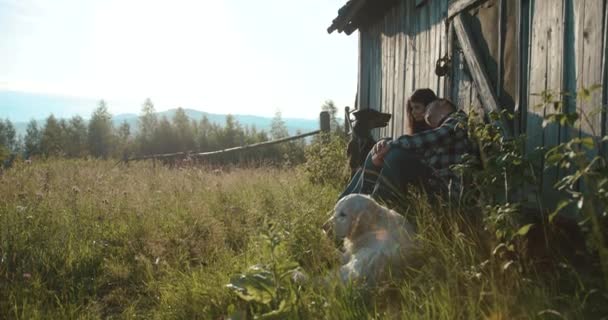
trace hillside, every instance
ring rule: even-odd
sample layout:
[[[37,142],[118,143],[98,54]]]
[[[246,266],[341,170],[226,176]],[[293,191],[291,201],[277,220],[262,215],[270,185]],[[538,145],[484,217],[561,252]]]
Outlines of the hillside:
[[[28,119],[35,119],[42,124],[46,116],[40,116],[40,114],[53,114],[59,118],[68,118],[75,114],[79,114],[87,119],[99,100],[64,96],[7,91],[0,91],[0,118],[7,118],[12,121],[18,134],[25,135]],[[298,131],[305,132],[318,129],[318,119],[283,118],[290,134],[294,134]],[[234,115],[238,122],[245,126],[254,126],[259,130],[269,131],[272,118],[252,115]],[[227,114],[215,114],[197,110],[202,108],[184,108],[190,118],[198,121],[205,116],[213,123],[223,125]],[[132,113],[114,114],[113,119],[115,126],[125,121],[129,123],[135,133],[138,115]],[[165,116],[172,119],[177,107],[166,111],[158,112],[160,117]],[[110,101],[114,106],[122,103]]]

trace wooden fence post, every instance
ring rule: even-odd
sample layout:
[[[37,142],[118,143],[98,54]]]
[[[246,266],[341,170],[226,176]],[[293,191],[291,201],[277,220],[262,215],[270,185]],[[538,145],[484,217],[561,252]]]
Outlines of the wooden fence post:
[[[320,128],[323,134],[324,133],[329,133],[330,131],[330,115],[328,111],[322,111],[320,114]]]
[[[345,107],[344,118],[344,131],[345,135],[348,135],[350,132],[350,124],[351,126],[350,119],[350,107],[348,106]]]

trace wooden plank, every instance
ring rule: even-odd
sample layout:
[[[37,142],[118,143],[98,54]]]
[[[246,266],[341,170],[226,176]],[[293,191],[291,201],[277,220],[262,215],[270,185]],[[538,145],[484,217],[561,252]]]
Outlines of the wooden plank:
[[[416,46],[416,34],[415,29],[417,17],[415,13],[413,4],[411,1],[407,1],[406,11],[407,9],[407,23],[405,27],[406,50],[406,63],[404,93],[404,100],[407,101],[411,95],[416,85],[416,68],[415,61],[418,54]],[[405,125],[407,123],[407,117],[409,116],[407,110],[404,110],[403,120]],[[411,128],[406,125],[404,127],[404,132],[408,132]]]
[[[604,35],[602,58],[602,106],[608,106],[608,44],[608,6],[605,2],[604,17]],[[605,109],[602,114],[602,137],[608,134],[608,113]],[[608,157],[608,142],[604,142],[602,146],[602,153],[604,157]]]
[[[359,31],[359,66],[357,90],[357,103],[356,108],[361,110],[369,108],[369,76],[370,78],[369,69],[369,57],[368,48],[369,44],[368,37],[368,33],[365,31]]]
[[[429,28],[429,16],[430,10],[429,6],[425,6],[418,9],[420,18],[419,22],[420,38],[420,53],[418,61],[420,70],[419,74],[420,84],[417,88],[423,88],[421,87],[429,88],[429,66],[428,62],[429,58],[430,35]]]
[[[498,41],[497,56],[496,63],[497,61],[496,84],[496,95],[499,99],[499,101],[503,101],[501,99],[503,83],[504,57],[504,45],[506,30],[506,5],[505,0],[498,0],[498,22],[497,20],[498,28]]]
[[[405,34],[403,30],[405,24],[407,20],[407,16],[405,10],[405,2],[401,2],[396,9],[395,39],[395,70],[396,74],[395,87],[395,96],[393,117],[393,127],[392,136],[397,137],[403,135],[403,119],[404,99],[405,57]]]
[[[370,78],[370,108],[376,110],[380,110],[381,94],[382,87],[381,78],[380,46],[380,42],[378,28],[377,23],[370,28],[370,34],[371,38],[370,49],[371,53],[370,70],[371,75]]]
[[[457,76],[455,59],[457,55],[454,49],[456,47],[454,43],[454,34],[453,23],[449,22],[448,30],[446,37],[446,47],[447,53],[451,60],[451,66],[450,73],[445,77],[444,84],[444,96],[452,100],[452,101],[456,101],[458,97],[455,93],[454,90],[455,83],[457,83]]]
[[[394,114],[395,78],[396,74],[395,65],[396,59],[395,52],[396,46],[395,25],[399,19],[396,14],[396,9],[394,6],[389,12],[385,18],[388,19],[386,32],[388,44],[386,53],[387,59],[387,66],[388,70],[387,75],[388,77],[387,82],[388,86],[387,91],[387,95],[385,99],[390,114]],[[394,122],[395,118],[391,117],[389,124],[386,129],[385,136],[392,136],[393,132]]]
[[[597,27],[602,25],[603,21],[604,1],[592,0],[579,0],[574,2],[575,33],[576,53],[576,70],[577,88],[580,92],[583,88],[589,88],[594,85],[601,85],[602,81],[602,28]],[[577,112],[581,115],[580,128],[580,136],[599,136],[601,133],[601,112],[598,112],[602,105],[602,94],[601,90],[594,90],[591,94],[588,100],[578,99],[577,104]]]
[[[454,28],[459,42],[462,49],[470,72],[475,84],[483,106],[486,112],[500,112],[500,108],[493,90],[488,76],[482,65],[480,56],[472,41],[471,32],[467,24],[464,20],[461,13],[454,18]],[[501,126],[506,137],[510,137],[511,135],[508,123],[505,119],[501,119]]]
[[[433,28],[434,35],[433,36],[434,41],[432,47],[433,53],[430,65],[430,73],[433,80],[433,85],[434,89],[438,96],[443,96],[442,88],[443,86],[443,81],[442,81],[444,77],[440,77],[435,74],[435,67],[437,60],[443,56],[443,52],[444,48],[442,44],[442,36],[445,26],[443,22],[442,5],[445,1],[437,1],[431,4],[433,8],[432,14]]]
[[[437,29],[435,23],[437,3],[431,3],[427,5],[429,8],[429,19],[427,27],[428,39],[428,49],[426,65],[427,71],[427,80],[428,88],[432,89],[437,95],[438,93],[436,82],[437,78],[434,72],[434,65],[438,55],[437,50],[439,49],[436,40]]]
[[[473,109],[472,102],[472,87],[474,86],[471,78],[467,71],[466,71],[464,55],[459,53],[458,57],[459,67],[458,88],[457,92],[459,105],[469,114],[472,114],[472,111],[479,111]]]
[[[420,61],[423,59],[423,54],[424,54],[422,46],[422,41],[423,35],[421,32],[421,21],[423,18],[418,11],[415,17],[413,29],[415,33],[414,44],[416,54],[414,57],[414,85],[413,90],[422,86],[421,63]]]
[[[381,29],[379,34],[380,46],[380,59],[379,59],[381,74],[380,82],[382,85],[381,91],[382,93],[378,110],[382,112],[390,113],[391,111],[387,101],[388,79],[389,68],[387,63],[388,58],[387,54],[388,50],[389,42],[386,35],[387,25],[386,25],[389,19],[386,15],[385,18],[380,21],[379,22]],[[380,136],[385,137],[386,135],[386,128],[379,128]],[[390,127],[390,121],[387,126]]]
[[[442,19],[441,28],[441,35],[442,57],[447,54],[451,57],[451,52],[449,52],[449,35],[448,30],[450,26],[449,22],[447,22],[447,14],[448,10],[449,0],[442,0],[441,3],[441,15]],[[440,83],[442,92],[441,96],[443,97],[450,98],[449,83],[450,76],[449,74],[441,78]]]
[[[372,51],[372,55],[373,59],[371,64],[372,68],[371,73],[371,92],[370,107],[376,110],[381,110],[382,95],[383,85],[382,81],[381,46],[381,31],[382,29],[381,22],[380,22],[373,25],[370,29],[373,40]],[[381,133],[379,129],[374,129],[372,133],[376,139],[381,138]]]
[[[486,0],[452,0],[448,8],[448,11],[447,15],[448,19],[451,19],[465,10],[473,6],[478,5],[485,1]]]
[[[541,93],[547,91],[558,93],[562,90],[564,22],[564,1],[546,0],[536,0],[532,14],[531,33],[530,68],[529,73],[529,104],[526,128],[527,137],[526,144],[527,152],[532,152],[539,147],[550,147],[559,143],[559,135],[560,129],[558,125],[552,124],[542,127],[543,118],[548,113],[555,112],[550,109],[535,107],[543,104]],[[542,194],[552,199],[555,195],[553,186],[559,175],[556,169],[545,173],[542,179]],[[540,165],[544,167],[544,163],[539,159]]]
[[[516,34],[515,38],[517,51],[516,61],[517,68],[518,68],[516,77],[517,77],[516,97],[514,97],[515,104],[514,107],[514,112],[516,116],[514,120],[514,134],[518,135],[524,132],[524,127],[525,123],[521,114],[525,113],[527,109],[525,107],[527,104],[525,99],[527,90],[527,67],[528,63],[526,49],[528,47],[527,26],[527,13],[524,4],[525,1],[517,1],[515,6],[516,14]]]

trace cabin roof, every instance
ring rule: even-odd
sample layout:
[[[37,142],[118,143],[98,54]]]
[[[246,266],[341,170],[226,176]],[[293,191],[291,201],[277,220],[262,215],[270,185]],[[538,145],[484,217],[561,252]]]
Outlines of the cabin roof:
[[[348,35],[352,34],[356,30],[372,23],[383,17],[384,13],[400,1],[401,0],[350,0],[338,10],[338,16],[333,21],[327,30],[329,34],[336,30],[340,33],[343,32]]]

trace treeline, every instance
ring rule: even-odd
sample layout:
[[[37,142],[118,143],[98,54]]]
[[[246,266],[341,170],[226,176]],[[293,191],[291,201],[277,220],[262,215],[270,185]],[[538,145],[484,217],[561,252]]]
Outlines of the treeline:
[[[199,121],[189,118],[183,109],[178,108],[171,119],[157,114],[152,102],[148,98],[143,105],[135,128],[125,121],[115,126],[106,104],[102,99],[88,122],[80,116],[75,116],[69,119],[58,119],[51,114],[42,124],[33,119],[28,123],[25,136],[17,136],[13,125],[8,119],[0,120],[0,159],[5,160],[20,157],[26,159],[41,157],[64,157],[71,158],[86,157],[123,159],[128,157],[179,152],[202,152],[211,151],[288,137],[288,131],[279,111],[274,117],[269,131],[259,130],[254,126],[241,125],[232,115],[228,115],[223,126],[212,122],[205,116]],[[304,160],[305,140],[297,140],[292,142],[263,148],[244,155],[254,160],[300,162]],[[332,127],[337,130],[341,129],[336,118],[336,108],[332,101],[326,101],[321,110],[328,110],[332,116]]]

